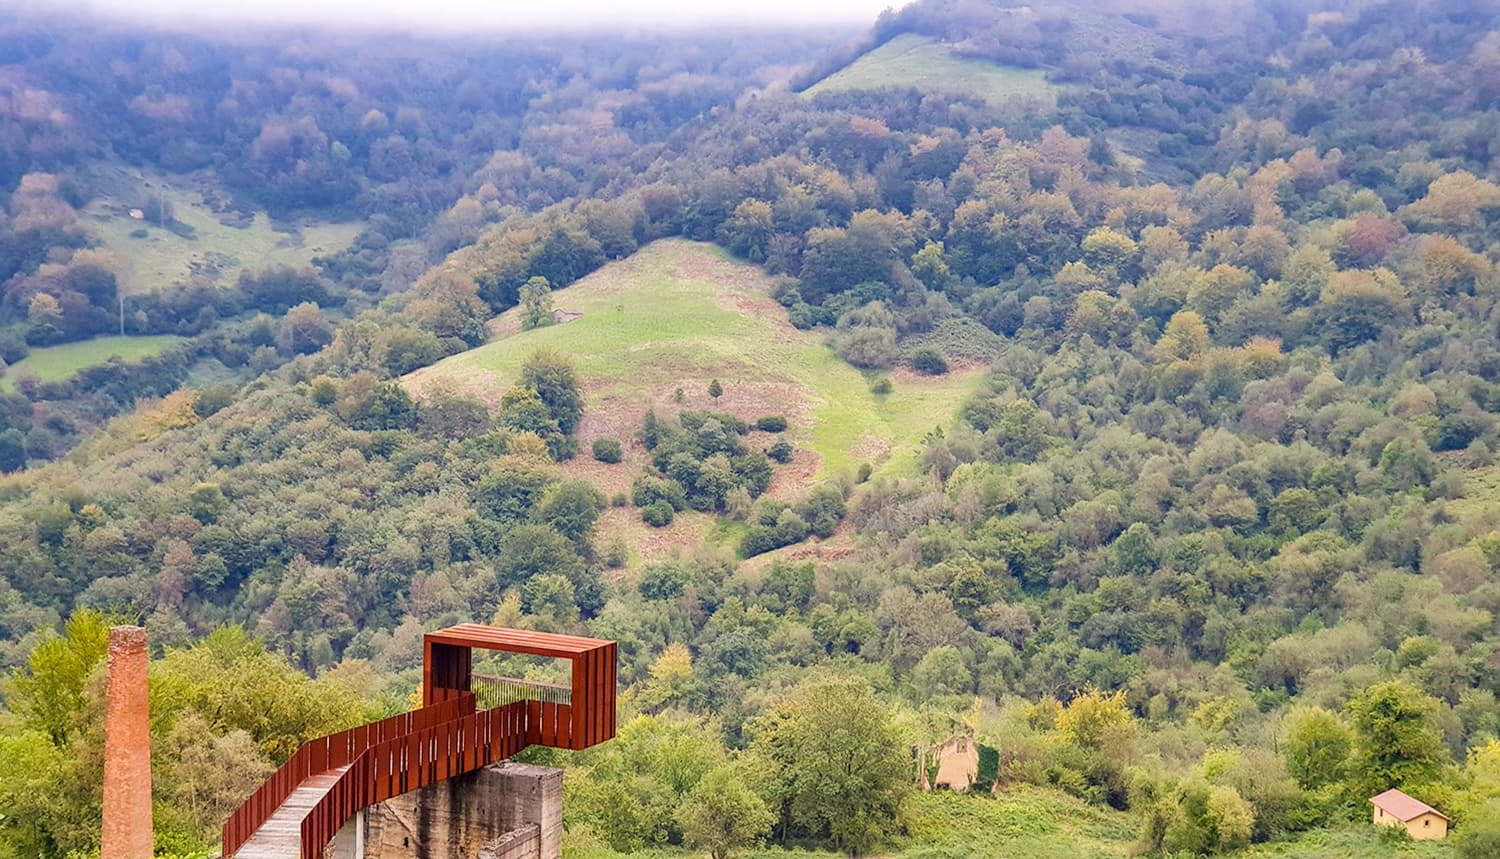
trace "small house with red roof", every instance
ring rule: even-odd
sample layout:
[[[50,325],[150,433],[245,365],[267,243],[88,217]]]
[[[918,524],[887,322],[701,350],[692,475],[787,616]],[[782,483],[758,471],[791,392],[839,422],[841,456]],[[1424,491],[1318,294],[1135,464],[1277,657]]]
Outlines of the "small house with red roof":
[[[1372,820],[1376,825],[1404,826],[1411,838],[1423,840],[1445,838],[1450,822],[1448,817],[1430,806],[1396,789],[1391,789],[1368,800],[1373,806]]]

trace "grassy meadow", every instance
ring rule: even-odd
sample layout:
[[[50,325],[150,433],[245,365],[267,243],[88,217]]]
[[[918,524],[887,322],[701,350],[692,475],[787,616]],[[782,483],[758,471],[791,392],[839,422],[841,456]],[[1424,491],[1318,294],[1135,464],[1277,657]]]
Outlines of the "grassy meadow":
[[[104,363],[114,356],[118,356],[128,362],[136,361],[159,354],[184,339],[174,335],[150,336],[113,336],[32,349],[27,357],[8,368],[0,379],[0,390],[14,390],[15,380],[23,376],[33,376],[44,382],[53,382],[65,380],[86,367]]]
[[[1453,837],[1442,841],[1415,841],[1392,832],[1386,832],[1370,824],[1359,824],[1342,828],[1317,830],[1306,833],[1291,841],[1255,846],[1238,854],[1246,859],[1347,859],[1363,859],[1367,857],[1381,857],[1385,859],[1453,859],[1459,855],[1454,845]]]
[[[905,33],[866,53],[851,64],[807,89],[804,94],[810,97],[821,93],[901,87],[915,88],[925,92],[958,91],[979,96],[993,102],[1016,96],[1053,97],[1058,88],[1046,81],[1042,70],[1009,67],[980,59],[960,57],[948,46],[928,37]]]
[[[516,379],[523,361],[540,347],[570,354],[578,366],[585,395],[585,416],[579,428],[580,455],[563,467],[572,476],[586,478],[608,494],[627,491],[649,457],[637,438],[648,408],[667,415],[681,409],[708,409],[730,413],[750,421],[765,415],[785,415],[791,426],[779,436],[754,431],[748,443],[763,447],[783,436],[798,450],[791,463],[777,467],[772,496],[794,498],[816,481],[869,463],[877,474],[909,473],[917,467],[923,435],[948,423],[984,377],[982,367],[965,367],[940,377],[924,377],[903,369],[886,374],[863,373],[842,360],[815,333],[799,331],[787,323],[785,310],[770,297],[770,279],[759,267],[736,261],[715,245],[676,239],[660,240],[552,295],[564,323],[521,332],[513,309],[494,323],[498,339],[409,374],[407,383],[418,395],[444,388],[495,404]],[[667,529],[646,528],[635,510],[615,508],[599,524],[605,539],[615,533],[644,558],[703,539],[733,541],[732,529],[715,528],[712,516],[684,513]],[[614,466],[595,462],[588,453],[593,439],[613,437],[625,442],[625,462]],[[883,374],[892,379],[893,393],[876,396],[869,388]],[[714,378],[724,387],[717,400],[707,392]]]
[[[913,795],[908,806],[908,834],[894,844],[886,845],[875,855],[905,859],[1113,859],[1130,856],[1136,833],[1135,821],[1129,814],[1092,806],[1060,792],[1035,788],[1021,788],[994,796],[965,796],[942,791]],[[564,841],[564,859],[621,859],[625,857],[597,841],[589,832],[570,830]],[[835,859],[839,854],[773,847],[736,851],[735,859]],[[707,854],[680,848],[661,848],[628,854],[633,859],[696,859]]]
[[[965,796],[942,791],[913,795],[908,807],[908,834],[896,843],[881,848],[878,855],[895,859],[1120,859],[1139,855],[1139,820],[1131,814],[1089,804],[1057,791],[1023,786],[994,796]],[[1363,823],[1312,831],[1290,841],[1259,845],[1227,855],[1252,859],[1452,859],[1458,855],[1452,841],[1422,842],[1405,839]],[[707,854],[682,848],[665,847],[621,854],[600,843],[587,829],[573,828],[564,839],[564,859],[674,859],[696,859]],[[771,847],[738,850],[735,859],[838,859],[838,854]]]
[[[627,460],[644,461],[644,450],[628,443],[639,431],[646,410],[710,409],[732,413],[749,420],[772,414],[785,415],[792,425],[783,437],[816,456],[816,462],[802,461],[800,470],[812,480],[871,463],[879,472],[914,466],[924,433],[947,424],[983,376],[980,368],[965,368],[934,379],[901,370],[890,373],[894,393],[876,396],[869,389],[879,374],[862,373],[842,360],[814,333],[797,330],[786,322],[785,311],[769,297],[770,279],[757,267],[736,261],[714,245],[673,239],[659,241],[553,295],[556,308],[574,319],[539,329],[514,333],[414,372],[407,381],[419,393],[445,384],[494,403],[515,380],[525,358],[541,347],[571,354],[579,369],[586,395],[586,414],[578,432],[585,452],[593,438],[614,437],[627,442]],[[715,378],[725,391],[716,401],[706,391]]]
[[[265,212],[255,212],[242,227],[223,222],[237,219],[214,211],[203,194],[188,183],[120,169],[103,184],[112,192],[96,198],[83,210],[91,228],[119,261],[117,274],[127,293],[137,293],[200,279],[225,285],[233,284],[242,269],[256,270],[278,264],[305,266],[315,256],[336,252],[350,245],[363,226],[360,222],[299,224],[294,233],[271,221]],[[169,203],[176,221],[192,230],[172,229],[129,217],[129,209],[140,205],[147,195],[160,194]]]

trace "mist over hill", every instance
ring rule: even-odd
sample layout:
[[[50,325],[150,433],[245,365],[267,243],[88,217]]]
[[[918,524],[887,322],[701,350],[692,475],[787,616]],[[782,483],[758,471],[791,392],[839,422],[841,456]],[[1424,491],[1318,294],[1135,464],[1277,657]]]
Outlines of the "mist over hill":
[[[610,745],[546,762],[569,769],[568,850],[579,856],[799,853],[920,857],[1173,855],[1482,857],[1500,855],[1500,426],[1500,11],[1493,2],[920,0],[851,32],[822,26],[572,33],[449,37],[292,25],[272,31],[150,26],[26,10],[0,23],[0,661],[0,856],[87,856],[98,851],[102,628],[119,619],[145,622],[155,647],[158,855],[204,856],[227,813],[302,741],[408,708],[426,630],[468,620],[618,640],[623,731]],[[1396,787],[1453,817],[1449,840],[1415,845],[1366,824],[1367,798]],[[925,764],[956,734],[982,749],[968,793],[923,792]],[[818,739],[849,723],[867,726],[858,778]],[[518,661],[491,670],[548,680]]]

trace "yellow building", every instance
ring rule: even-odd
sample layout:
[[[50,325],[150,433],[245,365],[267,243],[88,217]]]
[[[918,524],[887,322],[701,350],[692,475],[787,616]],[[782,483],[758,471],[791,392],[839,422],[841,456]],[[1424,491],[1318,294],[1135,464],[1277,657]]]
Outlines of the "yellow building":
[[[967,791],[977,778],[979,765],[978,744],[970,737],[954,737],[945,742],[937,751],[938,770],[934,783],[934,787],[944,787],[956,791]]]
[[[1391,789],[1369,800],[1373,807],[1372,822],[1378,825],[1404,826],[1412,839],[1440,839],[1445,838],[1450,821],[1448,817],[1430,806],[1396,789]]]

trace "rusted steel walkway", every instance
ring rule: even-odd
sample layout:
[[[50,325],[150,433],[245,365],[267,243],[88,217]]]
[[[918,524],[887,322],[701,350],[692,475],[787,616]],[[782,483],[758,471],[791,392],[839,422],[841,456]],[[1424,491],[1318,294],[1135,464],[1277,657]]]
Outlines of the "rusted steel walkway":
[[[398,795],[509,758],[530,744],[580,750],[615,736],[616,643],[610,641],[465,624],[425,636],[423,708],[306,743],[232,815],[223,828],[222,855],[228,859],[320,859],[333,836],[360,810]],[[506,696],[497,706],[476,711],[472,667],[472,647],[569,659],[572,664],[572,687],[503,678],[486,678],[490,693]]]
[[[302,823],[312,809],[318,805],[349,768],[344,766],[311,777],[297,786],[287,798],[238,850],[234,855],[238,859],[287,859],[300,856],[302,847],[301,836]]]

